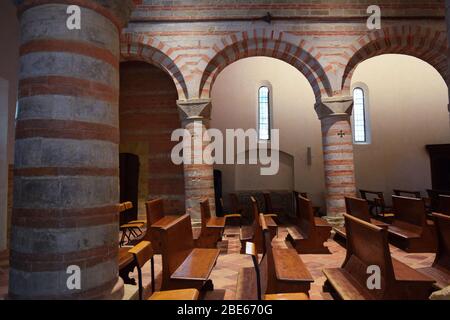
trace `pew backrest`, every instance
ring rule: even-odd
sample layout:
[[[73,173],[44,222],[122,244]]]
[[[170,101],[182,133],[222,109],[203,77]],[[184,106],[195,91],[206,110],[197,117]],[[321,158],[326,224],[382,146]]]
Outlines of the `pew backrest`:
[[[392,196],[393,206],[393,211],[395,215],[395,221],[399,220],[414,225],[421,227],[425,227],[426,223],[426,211],[425,202],[421,199],[404,197],[396,196]]]
[[[436,264],[450,270],[450,216],[445,215],[437,213],[433,213],[433,217],[435,222],[437,232],[438,240],[438,250],[436,255],[435,264]]]
[[[362,198],[369,201],[370,204],[375,204],[380,206],[383,211],[386,206],[386,202],[385,201],[383,192],[374,191],[364,190],[360,189],[361,198]]]
[[[386,283],[392,283],[395,279],[392,261],[389,248],[387,230],[378,227],[348,214],[344,214],[347,239],[347,253],[343,268],[345,269],[361,283],[366,284],[369,276],[367,271],[370,266],[379,266],[381,274],[381,289],[374,289],[371,293],[381,296],[387,290]]]
[[[207,197],[200,202],[201,220],[201,226],[202,232],[206,230],[208,221],[211,217],[210,210],[209,201]]]
[[[230,193],[229,195],[231,206],[232,213],[242,213],[242,209],[240,204],[239,199],[236,193]]]
[[[164,204],[162,199],[154,199],[156,200],[147,201],[146,204],[146,209],[147,223],[148,227],[149,227],[156,222],[164,217]]]
[[[175,272],[177,268],[181,265],[194,248],[193,231],[192,233],[191,217],[186,213],[185,215],[181,216],[165,227],[161,228],[162,255],[163,265],[163,274],[169,276]]]
[[[299,227],[306,235],[310,235],[314,231],[315,225],[313,209],[311,201],[299,195],[296,199],[297,203],[296,210],[296,214],[298,221]]]
[[[370,222],[371,220],[370,212],[369,207],[368,201],[363,199],[352,197],[345,197],[346,212],[351,215],[367,222]]]
[[[421,199],[421,192],[419,191],[413,191],[405,190],[395,189],[393,190],[395,195],[398,196],[412,197],[413,198]]]

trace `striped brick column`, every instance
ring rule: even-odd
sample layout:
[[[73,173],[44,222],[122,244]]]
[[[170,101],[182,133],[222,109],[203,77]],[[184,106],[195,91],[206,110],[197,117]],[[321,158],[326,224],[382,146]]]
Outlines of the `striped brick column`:
[[[356,192],[354,172],[354,161],[352,131],[350,121],[350,117],[353,105],[353,97],[334,97],[324,99],[319,103],[316,104],[316,110],[321,121],[323,146],[326,192],[327,216],[331,218],[335,217],[338,218],[345,212],[345,196],[355,196]]]
[[[184,169],[186,212],[191,215],[193,223],[197,223],[201,220],[200,205],[201,198],[208,197],[210,206],[211,213],[215,215],[215,195],[214,186],[213,165],[205,163],[204,158],[200,159],[197,155],[202,154],[204,149],[208,144],[208,142],[204,142],[200,144],[192,143],[191,154],[191,163],[184,163]],[[196,99],[194,100],[178,101],[177,103],[180,111],[180,115],[183,127],[190,132],[191,140],[200,139],[209,125],[211,109],[211,101],[208,99]]]
[[[118,176],[119,134],[118,125],[119,39],[120,31],[131,11],[131,2],[121,0],[105,1],[84,0],[56,1],[42,0],[18,1],[21,31],[19,89],[19,113],[16,127],[14,197],[11,243],[9,289],[9,298],[15,299],[120,299],[123,295],[123,283],[118,276],[118,217],[119,185]],[[69,30],[66,26],[68,5],[79,5],[81,9],[81,30]],[[80,267],[81,289],[69,288],[67,284],[70,275],[67,271],[69,266]]]

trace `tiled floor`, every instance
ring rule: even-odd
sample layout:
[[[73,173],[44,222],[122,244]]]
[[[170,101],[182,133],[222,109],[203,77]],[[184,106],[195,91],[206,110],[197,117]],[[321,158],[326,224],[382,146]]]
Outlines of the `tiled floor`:
[[[240,243],[237,228],[231,227],[225,231],[225,235],[223,241],[219,243],[221,254],[211,276],[214,283],[215,290],[206,294],[206,299],[221,299],[230,300],[234,299],[236,283],[239,270],[244,267],[252,267],[251,257],[239,254],[240,248]],[[322,269],[333,267],[340,267],[345,257],[345,249],[332,239],[326,243],[332,254],[301,255],[302,260],[304,261],[315,280],[312,286],[310,293],[311,299],[317,300],[332,299],[330,295],[322,291],[322,286],[325,279],[322,273]],[[431,265],[434,259],[434,254],[409,254],[395,247],[391,247],[391,252],[394,257],[414,268],[426,267]],[[4,298],[7,294],[8,272],[8,256],[4,253],[0,253],[0,299]],[[284,240],[287,231],[283,228],[280,228],[278,238],[274,239],[273,246],[282,247],[291,247]],[[156,255],[155,260],[156,276],[156,288],[159,287],[161,279],[161,257]],[[148,263],[144,268],[144,285],[150,288],[150,267]],[[137,278],[137,273],[132,275]]]

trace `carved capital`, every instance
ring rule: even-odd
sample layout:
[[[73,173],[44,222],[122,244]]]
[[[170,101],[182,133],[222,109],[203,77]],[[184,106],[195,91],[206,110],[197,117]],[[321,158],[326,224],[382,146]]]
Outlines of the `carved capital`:
[[[353,97],[349,96],[337,96],[324,98],[323,97],[322,101],[315,103],[315,109],[318,115],[319,119],[323,119],[328,117],[339,116],[349,116],[352,114],[353,104]]]
[[[126,26],[131,15],[134,5],[133,0],[13,0],[14,4],[18,7],[19,14],[32,7],[48,4],[57,4],[76,5],[91,9],[107,16],[120,28]]]
[[[212,107],[210,99],[193,99],[189,100],[178,100],[177,103],[179,110],[180,118],[183,123],[194,121],[209,121],[211,116],[211,107]]]

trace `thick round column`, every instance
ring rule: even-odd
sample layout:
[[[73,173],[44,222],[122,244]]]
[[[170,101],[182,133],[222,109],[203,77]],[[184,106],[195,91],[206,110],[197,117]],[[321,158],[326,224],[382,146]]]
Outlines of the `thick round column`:
[[[9,288],[9,297],[13,299],[120,299],[123,295],[123,284],[118,276],[118,219],[119,183],[118,178],[119,132],[118,128],[119,44],[120,29],[131,9],[129,1],[110,1],[107,7],[103,6],[104,1],[41,1],[19,1],[21,33],[19,89],[19,111],[16,129],[15,158],[14,203],[12,222]],[[69,30],[66,26],[68,5],[79,5],[81,9],[81,30]],[[68,266],[78,266],[81,271],[81,289],[68,288]]]
[[[201,221],[200,202],[206,196],[209,200],[211,214],[215,215],[215,201],[214,180],[213,165],[204,162],[203,151],[209,143],[202,140],[202,138],[209,125],[211,105],[210,100],[189,100],[187,101],[178,101],[183,126],[190,134],[192,143],[191,154],[191,159],[190,163],[184,163],[185,192],[186,206],[186,213],[190,215],[194,223]],[[200,143],[195,143],[194,141],[203,141]]]
[[[325,177],[326,191],[327,217],[340,217],[345,211],[345,196],[356,196],[356,191],[354,169],[354,161],[352,131],[350,121],[350,115],[352,110],[353,102],[352,97],[335,97],[325,99],[320,103],[316,104],[316,110],[321,121]]]

